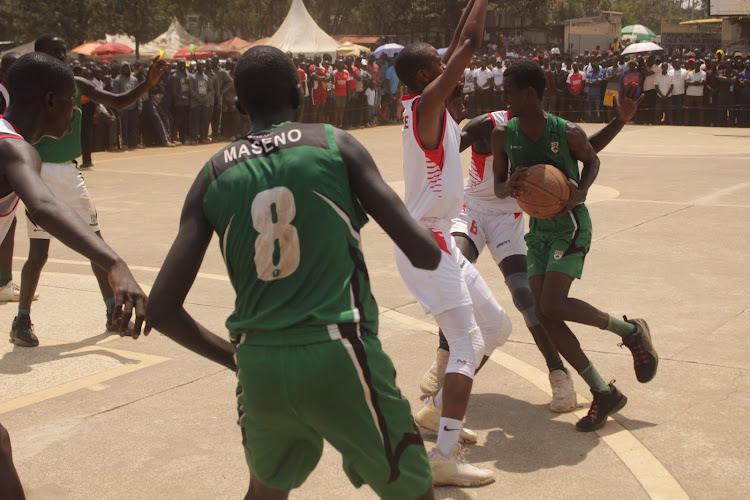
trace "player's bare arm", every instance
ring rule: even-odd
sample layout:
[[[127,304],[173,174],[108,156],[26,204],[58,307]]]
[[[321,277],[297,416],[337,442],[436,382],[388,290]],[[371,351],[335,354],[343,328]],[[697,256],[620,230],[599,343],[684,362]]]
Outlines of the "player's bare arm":
[[[461,36],[468,17],[472,10],[476,0],[469,0],[469,1],[463,12],[450,43],[447,49],[442,56],[442,63],[445,64],[450,60],[461,39]]]
[[[178,233],[153,286],[147,306],[147,332],[153,327],[184,347],[235,371],[234,347],[230,342],[214,334],[198,323],[185,311],[183,304],[200,268],[207,249],[212,237],[213,231],[203,211],[203,202],[206,192],[204,175],[201,170],[188,193],[182,211]]]
[[[80,216],[54,196],[40,176],[41,160],[37,152],[30,144],[20,140],[5,140],[0,143],[0,155],[3,159],[0,172],[24,203],[32,219],[68,247],[89,259],[108,272],[108,279],[116,298],[115,311],[124,310],[119,333],[124,336],[134,308],[136,314],[133,338],[137,338],[140,334],[142,324],[145,319],[145,306],[146,296],[139,286],[125,263],[103,240],[93,233]]]
[[[493,164],[493,171],[495,182],[495,195],[499,198],[518,197],[525,187],[526,168],[519,168],[511,175],[509,175],[509,160],[505,151],[506,126],[503,124],[497,126],[492,130],[491,137],[491,151],[494,157]]]
[[[335,138],[348,171],[350,184],[361,205],[376,221],[403,252],[414,266],[422,269],[433,270],[437,268],[441,257],[441,252],[431,232],[413,219],[396,193],[386,184],[369,152],[349,134],[339,129],[335,129]]]
[[[162,75],[168,70],[168,64],[157,56],[151,62],[145,81],[127,93],[120,94],[116,94],[96,88],[90,81],[80,77],[75,77],[75,81],[79,88],[82,94],[94,102],[116,109],[123,109],[133,104],[140,98],[161,79]]]
[[[493,121],[488,114],[483,114],[472,119],[462,130],[461,136],[460,151],[463,151],[472,146],[478,154],[486,155],[492,152],[491,138],[495,126]]]
[[[6,429],[0,423],[0,498],[11,500],[21,500],[25,499],[25,494],[13,462],[10,437]]]
[[[472,0],[464,13],[465,21],[460,32],[455,48],[447,59],[440,56],[435,49],[433,64],[428,68],[424,68],[419,71],[429,72],[433,66],[445,64],[445,68],[423,91],[417,105],[418,117],[417,130],[421,144],[428,150],[433,150],[439,147],[442,134],[443,120],[446,99],[450,97],[474,54],[481,44],[484,31],[487,5],[487,0]]]
[[[637,100],[635,97],[638,91],[638,84],[634,83],[629,83],[624,86],[621,103],[616,99],[613,100],[615,118],[607,124],[604,128],[590,136],[589,141],[597,154],[606,147],[619,133],[625,125],[632,120],[641,102],[642,102],[646,94],[642,94]]]
[[[578,186],[569,181],[571,192],[570,198],[566,201],[560,201],[561,210],[557,217],[563,216],[576,206],[585,202],[588,191],[593,184],[599,172],[600,162],[596,152],[590,143],[584,131],[576,124],[569,122],[567,126],[566,136],[571,156],[574,160],[581,162],[583,166]]]

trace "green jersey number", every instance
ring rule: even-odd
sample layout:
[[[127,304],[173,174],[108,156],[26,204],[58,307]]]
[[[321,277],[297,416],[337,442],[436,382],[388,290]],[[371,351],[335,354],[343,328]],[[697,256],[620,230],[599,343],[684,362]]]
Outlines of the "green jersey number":
[[[252,203],[251,210],[253,225],[255,229],[259,234],[255,242],[255,264],[259,280],[268,281],[278,280],[289,276],[296,271],[300,263],[300,244],[297,230],[291,223],[296,214],[296,207],[293,194],[287,187],[278,187],[258,193]]]

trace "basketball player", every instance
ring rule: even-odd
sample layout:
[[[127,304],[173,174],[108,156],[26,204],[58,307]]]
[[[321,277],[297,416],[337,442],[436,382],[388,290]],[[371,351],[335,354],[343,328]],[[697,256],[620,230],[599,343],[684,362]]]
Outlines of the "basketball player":
[[[508,111],[495,111],[472,119],[463,129],[461,137],[461,150],[472,147],[470,175],[464,186],[464,208],[459,218],[454,220],[452,232],[459,250],[473,264],[486,245],[503,274],[515,305],[522,314],[538,348],[545,358],[549,371],[549,377],[553,395],[549,408],[555,412],[568,412],[576,408],[577,404],[573,382],[558,353],[537,316],[531,291],[528,284],[523,212],[514,198],[499,199],[495,196],[492,166],[491,135],[494,128],[507,123],[509,115]],[[597,153],[613,140],[626,123],[632,119],[642,98],[636,101],[638,85],[627,85],[621,103],[615,102],[615,118],[604,128],[590,137],[589,141]],[[442,332],[435,362],[423,377],[421,384],[422,393],[433,397],[442,385],[449,349]]]
[[[70,132],[77,108],[74,98],[76,91],[73,74],[65,64],[46,54],[32,53],[20,57],[8,74],[8,88],[13,98],[5,115],[0,118],[0,205],[15,207],[19,197],[37,222],[66,245],[88,258],[103,270],[116,298],[115,309],[122,318],[118,328],[123,336],[134,307],[136,315],[133,339],[138,337],[145,315],[145,295],[124,262],[102,239],[95,236],[84,221],[70,208],[54,196],[40,176],[43,161],[32,146],[44,136],[61,137]],[[10,441],[7,431],[0,424],[0,498],[24,499],[23,489],[13,464]],[[0,220],[0,232],[7,231],[7,222]]]
[[[82,175],[78,170],[74,160],[81,155],[81,113],[77,111],[71,134],[60,139],[44,138],[35,146],[43,161],[42,177],[57,198],[77,212],[95,234],[102,238],[95,207]],[[43,268],[47,260],[51,235],[33,217],[28,217],[28,231],[30,239],[29,258],[23,267],[18,314],[14,320],[11,328],[13,341],[17,346],[34,347],[40,343],[34,332],[30,316],[31,304]],[[165,62],[157,57],[149,69],[147,77],[143,83],[128,93],[117,95],[98,89],[85,78],[75,77],[76,91],[75,98],[77,106],[81,106],[81,95],[85,96],[94,102],[118,109],[124,108],[135,102],[160,80],[161,76],[168,68]],[[112,321],[115,299],[104,271],[92,261],[92,269],[97,279],[106,307],[106,330],[118,331],[117,321]],[[62,39],[54,35],[43,35],[35,41],[35,50],[52,56],[64,62],[66,57],[66,45]]]
[[[244,53],[236,67],[235,86],[240,106],[251,118],[252,130],[213,156],[198,175],[187,196],[177,237],[152,288],[148,311],[149,323],[178,343],[237,372],[239,421],[251,479],[247,498],[281,499],[304,482],[320,459],[325,439],[342,454],[345,473],[356,487],[367,483],[380,497],[397,499],[434,498],[431,471],[424,446],[406,401],[395,384],[395,370],[378,339],[378,307],[372,295],[361,247],[360,231],[370,213],[417,269],[436,269],[442,254],[431,233],[411,218],[397,195],[385,184],[368,152],[350,135],[329,125],[293,123],[302,101],[297,71],[292,61],[277,48],[257,46]],[[182,307],[197,273],[215,231],[236,293],[235,311],[227,320],[232,344],[204,329]]]
[[[579,126],[544,112],[541,102],[546,83],[545,74],[538,64],[526,59],[513,64],[504,74],[504,89],[507,101],[516,116],[506,124],[496,127],[492,134],[493,172],[495,179],[495,193],[500,199],[516,198],[526,190],[527,167],[539,164],[550,164],[561,170],[569,179],[572,194],[570,200],[560,203],[560,211],[554,219],[530,218],[530,232],[526,235],[529,282],[540,322],[563,357],[575,368],[591,389],[593,400],[588,414],[575,425],[579,431],[591,431],[601,428],[609,415],[618,411],[626,404],[627,398],[611,383],[607,384],[583,352],[577,339],[565,322],[586,324],[610,331],[622,338],[622,343],[632,351],[637,379],[644,384],[656,375],[658,356],[652,345],[649,327],[644,319],[620,320],[578,299],[568,298],[573,279],[581,279],[585,257],[590,248],[592,225],[585,203],[586,196],[598,173],[600,162],[596,152]],[[583,165],[581,173],[578,168],[579,160]]]
[[[442,59],[434,47],[425,43],[415,43],[404,48],[396,60],[396,73],[410,91],[403,99],[403,120],[405,203],[412,217],[431,230],[443,251],[440,265],[434,272],[416,269],[400,250],[396,248],[396,260],[399,271],[407,287],[427,312],[432,313],[451,347],[442,389],[415,417],[419,425],[438,432],[436,448],[429,453],[435,484],[477,486],[495,481],[492,471],[476,468],[465,461],[459,440],[470,443],[462,424],[476,371],[492,352],[510,334],[510,321],[472,264],[462,257],[450,233],[452,220],[460,214],[463,196],[463,174],[459,152],[460,128],[446,108],[445,101],[453,96],[464,70],[481,43],[485,23],[487,0],[471,0],[463,14],[451,44]]]

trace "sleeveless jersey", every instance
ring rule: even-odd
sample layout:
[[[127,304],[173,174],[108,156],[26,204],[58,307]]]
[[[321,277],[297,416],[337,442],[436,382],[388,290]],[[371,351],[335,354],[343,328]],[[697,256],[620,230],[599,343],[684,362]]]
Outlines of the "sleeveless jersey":
[[[243,137],[221,150],[203,167],[207,189],[203,203],[205,215],[216,232],[231,282],[236,292],[235,310],[225,323],[233,340],[252,345],[302,345],[339,339],[348,335],[374,335],[377,331],[379,310],[371,292],[368,273],[361,249],[360,229],[369,220],[350,187],[348,173],[329,125],[293,123],[287,122]]]
[[[461,129],[446,110],[444,115],[443,134],[439,147],[429,152],[423,148],[419,139],[417,129],[417,106],[420,96],[410,95],[403,98],[402,103],[404,107],[402,135],[403,139],[404,161],[405,196],[404,202],[412,217],[418,220],[426,218],[452,219],[460,215],[463,202],[463,172],[460,156],[460,139]]]
[[[4,114],[7,110],[10,103],[10,99],[9,92],[6,86],[3,82],[0,82],[0,115]]]
[[[495,182],[493,168],[494,158],[492,154],[486,155],[478,154],[472,146],[471,157],[471,164],[468,178],[464,186],[464,202],[466,206],[480,211],[484,213],[518,213],[522,212],[516,200],[510,197],[503,199],[499,198],[495,195],[494,186]],[[488,114],[493,122],[494,126],[508,123],[508,111],[495,111]]]
[[[76,86],[75,101],[78,109],[75,114],[71,132],[60,139],[54,139],[50,137],[44,137],[34,146],[39,154],[43,162],[54,163],[64,163],[72,161],[81,156],[81,125],[82,115],[81,108],[82,104],[81,99],[82,95],[77,83]]]
[[[0,199],[0,238],[4,239],[13,221],[16,208],[19,202],[19,198],[15,192],[12,192]],[[12,123],[9,122],[0,115],[0,140],[10,139],[25,140]]]
[[[547,124],[544,132],[537,142],[532,141],[520,130],[520,122],[518,118],[511,119],[506,126],[505,151],[511,164],[511,173],[521,167],[528,167],[538,164],[548,164],[554,166],[563,172],[567,178],[571,180],[577,185],[580,179],[578,162],[572,158],[567,144],[566,133],[568,121],[548,113]],[[530,230],[565,230],[572,222],[565,217],[554,219],[537,219],[530,216]],[[584,204],[575,207],[572,213],[577,217],[588,219],[588,211]],[[573,220],[573,225],[577,227],[579,223]]]

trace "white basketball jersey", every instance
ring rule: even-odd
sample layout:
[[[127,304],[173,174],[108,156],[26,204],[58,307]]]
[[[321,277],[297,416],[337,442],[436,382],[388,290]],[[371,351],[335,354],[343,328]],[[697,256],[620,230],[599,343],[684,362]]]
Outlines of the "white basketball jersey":
[[[4,83],[0,82],[0,94],[3,98],[4,106],[0,106],[0,115],[4,114],[7,110],[10,103],[10,98],[8,89]]]
[[[444,115],[443,136],[437,149],[428,151],[423,148],[418,136],[417,125],[417,106],[420,95],[408,95],[403,98],[402,103],[404,107],[402,132],[404,155],[405,205],[413,217],[418,220],[425,218],[452,219],[461,213],[463,202],[463,173],[460,156],[460,139],[461,129],[446,110]]]
[[[4,240],[14,219],[16,209],[19,199],[15,192],[11,193],[0,199],[0,240]],[[0,116],[0,140],[7,139],[14,139],[25,140],[12,124]]]
[[[469,176],[464,187],[465,203],[473,208],[486,212],[490,211],[494,213],[518,213],[522,211],[515,199],[510,197],[503,199],[495,195],[494,186],[495,182],[493,168],[494,158],[492,154],[484,155],[477,153],[472,146]],[[496,127],[508,122],[508,111],[496,111],[488,114]]]

